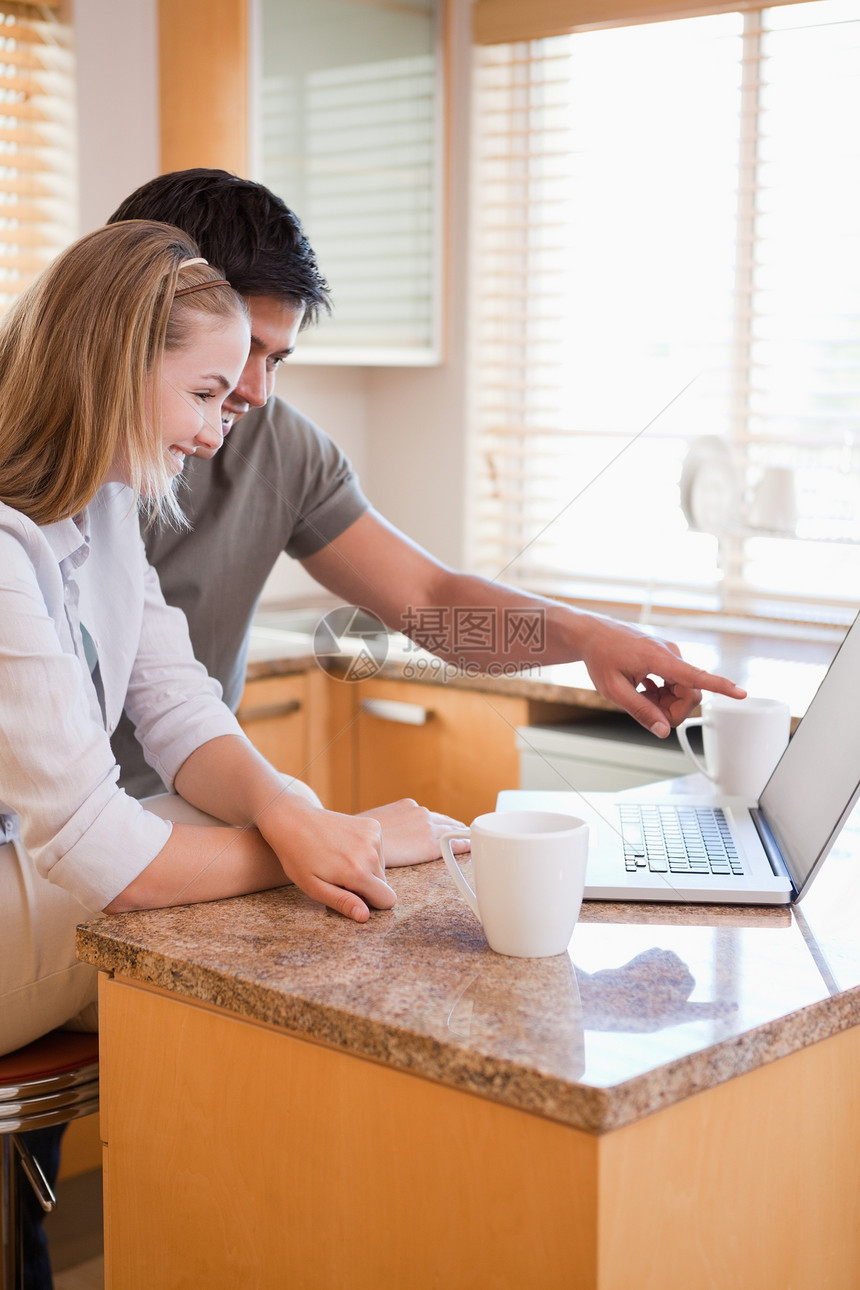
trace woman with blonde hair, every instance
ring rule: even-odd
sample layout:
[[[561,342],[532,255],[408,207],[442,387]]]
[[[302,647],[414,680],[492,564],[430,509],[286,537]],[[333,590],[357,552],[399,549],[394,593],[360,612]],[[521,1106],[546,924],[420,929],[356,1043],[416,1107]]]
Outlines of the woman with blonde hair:
[[[183,614],[167,606],[141,546],[137,506],[182,523],[175,487],[186,456],[219,446],[221,403],[236,383],[248,353],[249,329],[245,305],[186,235],[165,225],[132,220],[93,232],[62,253],[16,301],[0,324],[0,911],[0,1053],[8,1052],[79,1015],[95,998],[95,972],[74,958],[75,925],[97,913],[203,901],[295,882],[308,894],[360,922],[396,899],[385,881],[380,823],[325,811],[310,791],[290,786],[252,747],[191,649]],[[193,808],[187,824],[162,818],[120,790],[109,738],[125,706],[147,757],[170,789]]]

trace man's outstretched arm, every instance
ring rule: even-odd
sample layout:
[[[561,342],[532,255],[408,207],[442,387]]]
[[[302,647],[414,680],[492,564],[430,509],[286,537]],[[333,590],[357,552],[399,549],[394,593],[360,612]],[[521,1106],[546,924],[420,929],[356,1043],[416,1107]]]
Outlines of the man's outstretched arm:
[[[371,509],[326,547],[301,563],[316,580],[343,600],[373,610],[389,628],[403,632],[418,644],[456,665],[519,664],[523,667],[583,660],[597,690],[657,736],[664,737],[699,704],[703,689],[741,699],[746,693],[729,680],[685,663],[674,644],[646,634],[637,627],[519,591],[504,584],[452,570],[436,559]],[[475,618],[470,638],[468,614],[470,610],[485,612]]]

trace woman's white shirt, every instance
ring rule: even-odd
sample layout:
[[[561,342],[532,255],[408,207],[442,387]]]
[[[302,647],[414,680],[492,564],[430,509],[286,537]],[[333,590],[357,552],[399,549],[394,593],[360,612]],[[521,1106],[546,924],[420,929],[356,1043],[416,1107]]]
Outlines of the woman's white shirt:
[[[173,825],[147,812],[117,786],[118,770],[108,740],[125,706],[148,758],[168,786],[187,757],[203,743],[227,733],[244,737],[235,717],[220,701],[220,687],[194,658],[183,613],[165,604],[154,570],[146,563],[132,492],[120,484],[105,485],[82,515],[43,528],[0,502],[0,843],[20,837],[41,875],[66,889],[86,908],[102,909],[150,863],[166,843]],[[80,629],[83,622],[99,655],[96,678],[91,675]]]

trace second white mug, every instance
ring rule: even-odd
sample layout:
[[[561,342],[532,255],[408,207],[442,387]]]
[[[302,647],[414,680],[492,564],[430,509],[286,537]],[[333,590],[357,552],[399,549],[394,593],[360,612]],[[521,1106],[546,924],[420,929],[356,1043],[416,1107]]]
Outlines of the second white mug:
[[[499,953],[516,957],[544,957],[566,952],[581,906],[585,880],[589,826],[577,817],[540,811],[493,812],[476,818],[469,830],[452,830],[440,836],[443,858],[460,892],[483,927],[490,947]],[[450,840],[470,836],[475,890],[467,882],[451,850]]]
[[[685,720],[677,729],[679,742],[697,769],[713,781],[720,795],[757,800],[788,743],[790,731],[790,708],[786,703],[773,699],[749,697],[740,701],[714,695],[702,705],[702,716]],[[704,760],[690,747],[688,730],[701,725]]]

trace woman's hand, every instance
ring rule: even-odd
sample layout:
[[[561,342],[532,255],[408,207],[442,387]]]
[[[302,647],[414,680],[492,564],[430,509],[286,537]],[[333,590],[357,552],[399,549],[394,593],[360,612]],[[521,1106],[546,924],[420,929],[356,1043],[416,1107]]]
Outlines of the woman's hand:
[[[345,815],[321,809],[291,794],[283,794],[253,821],[277,857],[287,877],[309,896],[357,922],[365,922],[369,917],[369,906],[380,909],[392,908],[397,896],[385,880],[385,865],[381,825],[372,818]]]
[[[386,863],[388,867],[406,866],[442,858],[439,838],[443,832],[462,825],[465,834],[469,828],[462,822],[419,806],[412,798],[401,800],[362,812],[357,818],[369,818],[377,821],[381,828]],[[455,840],[451,846],[456,853],[469,850],[469,842]]]

